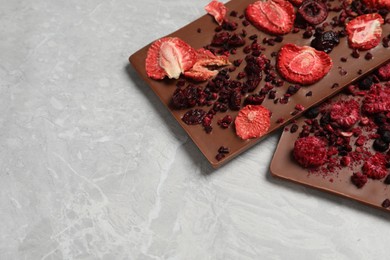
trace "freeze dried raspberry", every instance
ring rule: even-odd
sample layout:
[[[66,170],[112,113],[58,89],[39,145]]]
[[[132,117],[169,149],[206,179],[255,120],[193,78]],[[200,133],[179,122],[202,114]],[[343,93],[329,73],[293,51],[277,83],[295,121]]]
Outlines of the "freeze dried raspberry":
[[[284,34],[289,33],[292,29],[295,17],[294,7],[288,1],[282,0],[263,0],[261,1],[257,1],[251,4],[246,8],[245,12],[247,20],[251,22],[255,27],[262,31],[272,34]]]
[[[367,113],[370,114],[390,111],[390,87],[386,86],[382,86],[379,84],[374,84],[371,88],[371,89],[366,95],[364,100],[363,101],[362,110]]]
[[[193,66],[196,61],[196,51],[192,47],[182,40],[176,37],[166,37],[156,41],[152,44],[148,50],[145,65],[146,72],[148,76],[153,79],[162,79],[167,76],[170,78],[179,78],[180,74],[188,70]]]
[[[260,137],[264,135],[268,130],[270,126],[270,118],[271,114],[268,109],[260,105],[248,105],[239,111],[235,121],[236,134],[241,138],[245,140],[247,139]]]
[[[209,79],[218,74],[218,70],[209,70],[210,66],[217,67],[225,66],[231,64],[228,59],[228,57],[224,55],[218,56],[214,55],[211,51],[202,48],[197,50],[197,54],[196,61],[192,68],[184,72],[184,76],[193,80],[198,81],[204,81]]]
[[[216,0],[212,0],[207,6],[205,6],[206,13],[207,12],[214,17],[214,18],[219,25],[223,25],[222,24],[225,19],[225,15],[226,17],[227,10],[226,6],[222,3]]]
[[[382,32],[382,28],[381,26],[384,22],[382,16],[377,13],[369,13],[371,14],[366,14],[359,16],[347,23],[346,27],[346,31],[348,36],[348,43],[351,48],[356,49],[363,50],[367,50],[373,48],[379,44],[381,39]]]
[[[377,74],[380,79],[384,81],[389,80],[390,80],[390,62],[385,65],[379,68]]]
[[[375,8],[379,9],[380,8],[384,8],[390,10],[390,1],[388,0],[363,0],[363,2],[367,7],[371,8]]]
[[[333,104],[331,108],[330,115],[331,119],[339,125],[340,127],[345,128],[349,128],[353,126],[359,119],[360,118],[359,111],[360,107],[358,102],[354,100],[350,100],[348,101],[340,101]]]
[[[357,188],[361,188],[366,184],[368,179],[367,176],[361,173],[353,173],[353,175],[351,177],[351,181]]]
[[[328,54],[322,51],[318,51],[311,47],[307,46],[302,46],[302,47],[292,44],[286,44],[280,49],[277,61],[277,67],[281,75],[288,81],[305,85],[312,84],[320,80],[328,73],[332,66],[332,61]]]
[[[365,175],[370,178],[375,179],[380,179],[384,178],[387,174],[386,163],[386,158],[383,154],[379,153],[376,153],[376,154],[368,159],[363,165],[362,170]]]
[[[296,161],[302,166],[306,168],[311,167],[317,167],[323,165],[326,161],[327,149],[327,145],[326,141],[314,136],[306,137],[297,139],[294,144],[293,155]]]
[[[328,14],[327,8],[325,4],[323,2],[319,1],[309,0],[305,0],[300,7],[299,6],[298,12],[306,22],[310,23],[308,24],[316,25],[321,23],[327,18]]]

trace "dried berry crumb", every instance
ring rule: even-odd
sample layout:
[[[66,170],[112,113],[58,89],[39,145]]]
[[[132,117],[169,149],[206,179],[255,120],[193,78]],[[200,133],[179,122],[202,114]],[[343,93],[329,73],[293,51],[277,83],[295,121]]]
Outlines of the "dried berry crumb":
[[[298,129],[299,128],[297,124],[292,124],[291,129],[290,127],[290,132],[293,133],[295,133]]]
[[[381,207],[388,208],[390,207],[390,200],[389,199],[385,199],[382,203],[381,205],[383,206]]]
[[[312,91],[308,91],[305,96],[310,97],[313,95]]]
[[[347,58],[345,57],[341,57],[340,61],[341,60],[343,62],[347,62]]]
[[[369,52],[368,51],[365,55],[365,59],[367,60],[371,60],[373,57],[373,55]]]
[[[353,173],[353,175],[351,177],[351,181],[357,188],[361,188],[366,184],[368,179],[367,180],[367,176],[361,173]]]

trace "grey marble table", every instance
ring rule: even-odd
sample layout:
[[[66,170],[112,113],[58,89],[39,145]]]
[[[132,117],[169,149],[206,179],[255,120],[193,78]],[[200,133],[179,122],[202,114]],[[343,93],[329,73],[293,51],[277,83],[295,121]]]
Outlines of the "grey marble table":
[[[348,200],[273,178],[269,174],[269,164],[278,140],[277,133],[218,170],[213,170],[200,152],[150,89],[127,63],[128,56],[150,42],[174,31],[204,14],[203,8],[209,0],[131,0],[91,1],[1,0],[0,19],[0,168],[0,259],[388,259],[390,224],[387,213]]]

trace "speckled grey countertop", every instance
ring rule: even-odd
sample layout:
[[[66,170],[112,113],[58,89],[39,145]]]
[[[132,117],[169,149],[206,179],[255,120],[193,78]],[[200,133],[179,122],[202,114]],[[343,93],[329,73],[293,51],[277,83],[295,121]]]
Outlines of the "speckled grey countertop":
[[[218,170],[213,170],[200,152],[150,89],[127,63],[128,56],[150,42],[174,31],[204,14],[203,8],[209,0],[172,0],[156,1],[148,0],[74,1],[16,0],[2,2],[0,12],[0,100],[0,259],[384,259],[388,258],[389,214],[354,202],[305,187],[272,178],[269,172],[269,164],[278,140],[278,132]]]

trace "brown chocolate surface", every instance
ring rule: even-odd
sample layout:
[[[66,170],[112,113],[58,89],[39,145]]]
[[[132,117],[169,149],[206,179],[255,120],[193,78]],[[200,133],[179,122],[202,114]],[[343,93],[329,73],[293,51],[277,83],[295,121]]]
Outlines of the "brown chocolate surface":
[[[272,112],[271,125],[267,134],[259,138],[250,140],[243,140],[235,135],[234,123],[227,129],[221,129],[216,122],[227,114],[235,117],[238,112],[229,110],[225,113],[218,112],[213,119],[213,130],[210,134],[206,133],[201,125],[191,126],[185,124],[181,119],[187,110],[173,110],[169,105],[173,92],[176,88],[176,80],[166,80],[156,81],[147,77],[145,69],[145,60],[147,51],[150,45],[144,47],[132,55],[129,60],[139,74],[148,84],[206,157],[213,167],[217,168],[249,148],[256,144],[268,134],[281,127],[299,115],[291,115],[297,103],[303,105],[306,109],[339,92],[343,87],[387,61],[390,57],[390,51],[381,45],[369,51],[374,57],[370,60],[363,59],[366,52],[361,52],[360,58],[356,59],[350,56],[352,50],[348,47],[347,38],[341,38],[341,43],[329,54],[333,61],[333,66],[330,72],[320,81],[312,85],[302,87],[296,94],[292,96],[287,104],[274,104],[274,100],[266,98],[262,105],[266,107]],[[209,44],[214,36],[217,25],[210,15],[205,15],[168,36],[179,37],[197,49]],[[303,29],[298,33],[285,35],[283,42],[270,46],[262,44],[262,38],[271,36],[258,30],[251,25],[247,26],[242,25],[242,19],[228,16],[228,20],[238,22],[239,26],[235,32],[240,33],[244,28],[249,36],[257,33],[259,41],[266,49],[263,53],[275,64],[275,58],[271,58],[271,53],[277,51],[286,43],[293,43],[301,46],[310,45],[311,39],[302,39]],[[228,13],[233,10],[238,11],[238,16],[244,13],[246,6],[255,1],[251,0],[234,0],[227,3]],[[228,147],[231,151],[219,162],[215,157],[220,146]],[[282,97],[291,83],[285,82],[284,86],[276,88],[276,97]],[[231,55],[229,60],[244,59],[245,55],[242,47],[237,50],[237,54]],[[238,72],[243,71],[245,65],[245,61],[234,72],[230,73],[231,77],[235,78]],[[383,27],[383,36],[390,34],[390,25],[386,23]],[[339,14],[335,12],[329,12],[328,21]],[[264,86],[264,79],[255,91],[249,94],[256,93]],[[341,57],[348,57],[348,62],[340,62]],[[339,73],[342,68],[348,73],[343,76]],[[310,90],[314,94],[310,97],[305,96]],[[275,123],[281,117],[284,123]],[[246,43],[251,43],[247,36]],[[337,82],[338,87],[331,87]],[[360,69],[362,74],[357,74]],[[339,26],[336,30],[340,30]]]
[[[284,179],[308,186],[349,198],[360,202],[369,205],[382,209],[384,209],[381,205],[385,199],[390,199],[390,186],[383,183],[385,178],[378,180],[368,178],[367,183],[361,188],[357,188],[351,181],[351,177],[353,173],[362,172],[362,167],[363,161],[356,163],[353,159],[351,165],[346,167],[336,167],[334,171],[324,170],[327,168],[327,164],[315,169],[310,170],[302,167],[293,158],[292,153],[295,141],[299,138],[299,134],[306,119],[305,117],[300,117],[296,123],[300,128],[294,134],[289,131],[284,131],[281,137],[270,166],[271,175]],[[330,105],[334,102],[341,100],[347,100],[354,99],[361,104],[364,97],[358,96],[352,96],[341,93],[320,106],[324,107]],[[353,127],[358,127],[363,131],[361,135],[367,137],[372,134],[376,134],[377,130],[376,128],[369,130],[369,128],[360,126],[358,123]],[[376,153],[372,147],[373,140],[367,139],[364,146],[364,151],[369,151],[372,155]],[[356,137],[352,137],[350,143],[354,152],[356,148],[355,142]],[[285,129],[290,129],[291,125],[287,125]],[[320,114],[317,118],[318,120],[321,116]]]

